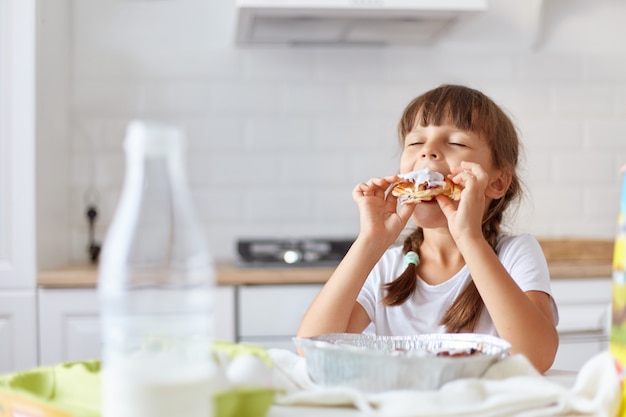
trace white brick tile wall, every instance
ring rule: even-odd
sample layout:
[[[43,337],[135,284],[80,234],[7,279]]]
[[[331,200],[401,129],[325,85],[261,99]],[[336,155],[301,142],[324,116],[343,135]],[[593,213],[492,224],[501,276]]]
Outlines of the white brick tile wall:
[[[586,116],[584,117],[612,114],[614,111],[614,92],[613,87],[607,84],[591,82],[583,85],[580,83],[564,84],[559,83],[552,88],[554,112],[557,115]]]
[[[169,81],[165,83],[156,79],[155,81],[143,83],[140,87],[138,109],[140,113],[146,117],[158,117],[166,119],[184,119],[188,117],[198,117],[206,114],[210,109],[212,104],[211,99],[213,92],[212,85],[206,82],[191,80],[179,80]]]
[[[583,197],[583,207],[584,213],[592,218],[600,218],[607,217],[612,220],[613,224],[617,227],[617,219],[614,219],[615,210],[614,197],[619,188],[614,185],[609,180],[608,185],[599,184],[595,187],[590,187],[585,189]]]
[[[387,83],[410,82],[418,88],[424,90],[429,88],[432,80],[437,80],[439,84],[450,80],[440,72],[442,67],[438,62],[438,58],[442,53],[437,49],[426,47],[413,47],[391,46],[383,50],[382,54],[377,56],[379,64],[381,67],[381,77],[380,81]],[[367,65],[373,65],[371,61]],[[459,65],[458,62],[453,65]]]
[[[322,151],[335,152],[349,152],[357,146],[359,150],[374,150],[383,148],[383,143],[382,138],[389,136],[390,131],[385,131],[386,126],[384,126],[377,120],[373,120],[365,118],[349,118],[319,118],[315,123],[313,144],[315,148]]]
[[[187,118],[183,125],[186,135],[188,149],[209,154],[216,152],[237,151],[241,151],[245,148],[244,125],[240,117],[233,116],[221,117],[216,117],[205,116],[196,118]]]
[[[202,163],[197,165],[197,169],[203,170],[209,178],[209,181],[214,184],[231,184],[236,187],[255,186],[274,183],[278,178],[279,169],[278,165],[280,156],[273,152],[255,153],[239,152],[237,153],[212,153],[208,159],[208,163]]]
[[[586,148],[593,149],[624,151],[626,142],[626,119],[617,118],[611,119],[592,119],[585,124],[584,134]]]
[[[563,53],[554,53],[541,52],[534,54],[525,54],[516,60],[517,68],[517,72],[520,78],[527,81],[533,81],[547,83],[553,82],[554,80],[567,81],[580,81],[583,77],[584,59],[583,55]]]
[[[552,156],[554,152],[582,148],[584,141],[583,137],[584,133],[583,122],[569,118],[560,119],[556,118],[535,118],[525,117],[518,122],[518,127],[521,131],[521,139],[529,156],[533,156],[537,154],[545,154],[549,151],[548,157]]]
[[[251,221],[267,220],[276,222],[289,221],[300,221],[305,222],[312,217],[312,206],[313,202],[311,193],[305,187],[296,185],[286,185],[279,187],[270,185],[256,187],[246,190],[244,197],[244,218]]]
[[[611,182],[617,177],[615,168],[612,163],[612,159],[610,154],[590,154],[590,152],[574,152],[570,150],[561,152],[553,157],[553,175],[556,185],[561,186],[576,186],[582,183],[587,187],[592,188],[600,184]]]
[[[330,116],[339,117],[349,115],[349,90],[345,83],[336,82],[332,83],[324,83],[314,84],[310,83],[290,84],[285,84],[280,87],[280,104],[279,109],[282,114],[292,116],[305,116],[309,117],[313,114],[320,116]]]
[[[98,119],[94,120],[95,132],[94,131],[95,138],[80,136],[85,140],[95,140],[98,145],[96,145],[96,149],[107,153],[122,153],[122,146],[128,122],[127,118],[112,118],[110,119]]]
[[[331,49],[323,51],[318,51],[315,55],[316,60],[315,71],[315,80],[319,82],[348,82],[346,83],[380,80],[382,73],[383,65],[372,65],[372,62],[379,62],[383,59],[384,53],[384,49],[376,48],[371,50],[363,49],[353,49],[349,50],[341,49]]]
[[[239,69],[233,68],[234,71],[239,71],[243,73],[243,78],[247,81],[253,81],[260,82],[264,81],[277,82],[304,82],[311,81],[315,76],[315,56],[306,50],[296,50],[280,48],[281,49],[264,49],[260,50],[254,49],[247,51],[247,53],[241,57],[242,62]],[[275,68],[280,68],[279,72]],[[234,55],[232,52],[228,55]]]
[[[354,86],[351,91],[352,97],[352,109],[355,114],[364,114],[373,117],[393,117],[397,122],[404,108],[416,95],[414,92],[415,87],[413,83],[405,83],[399,84],[395,83],[383,84],[376,83],[375,85],[361,84]]]
[[[70,105],[71,109],[78,118],[87,117],[137,116],[140,107],[142,86],[131,81],[119,81],[115,79],[94,79],[86,80],[82,79],[76,81],[73,86]]]
[[[494,84],[488,83],[484,83],[479,87],[474,87],[481,89],[502,107],[512,118],[517,125],[517,119],[526,116],[531,116],[531,120],[542,119],[550,112],[551,106],[551,95],[548,87],[542,83],[529,81],[520,81],[512,80],[507,84],[501,83]],[[523,129],[525,127],[520,125],[519,128]]]
[[[194,188],[193,201],[199,216],[212,220],[206,223],[210,225],[215,222],[219,223],[226,222],[235,222],[243,218],[245,210],[244,201],[247,190],[242,187],[233,187],[232,185],[228,187],[219,186],[213,187]]]
[[[626,72],[626,56],[618,54],[595,54],[591,53],[584,56],[584,77],[589,80],[613,82],[623,82],[624,75]]]
[[[626,116],[626,87],[620,86],[615,87],[615,114],[622,117]]]
[[[279,103],[280,94],[278,86],[264,83],[238,82],[221,82],[217,81],[213,86],[210,93],[210,100],[211,104],[209,111],[213,114],[224,116],[244,115],[249,116],[267,115],[271,114],[280,108]]]
[[[399,164],[399,156],[393,155],[384,155],[379,152],[373,153],[355,152],[350,152],[350,156],[347,158],[348,172],[346,179],[352,187],[350,187],[350,190],[360,182],[366,181],[373,177],[379,177],[393,174],[398,172]]]
[[[500,53],[496,54],[489,50],[477,50],[473,49],[446,49],[441,51],[435,58],[435,63],[439,71],[439,75],[455,82],[487,82],[492,83],[502,81],[510,81],[514,75],[516,70],[516,62],[514,52],[500,49]]]
[[[355,213],[358,213],[356,204],[353,200],[351,195],[353,187],[345,186],[341,187],[332,185],[327,187],[317,189],[312,192],[313,202],[313,218],[324,221],[342,221],[349,222],[355,219]]]
[[[520,170],[520,175],[524,184],[528,188],[532,187],[533,189],[540,185],[547,185],[551,184],[553,177],[552,173],[553,169],[551,156],[546,152],[537,149],[535,153],[532,148],[528,147],[526,149],[526,155],[522,155],[522,167]]]
[[[463,83],[484,91],[509,112],[519,129],[525,150],[520,170],[528,192],[509,227],[547,237],[579,236],[611,238],[614,233],[619,187],[618,167],[626,161],[626,52],[617,47],[593,48],[595,44],[613,45],[606,37],[612,30],[586,30],[584,43],[571,45],[567,31],[580,29],[575,22],[551,14],[543,45],[533,49],[533,15],[531,4],[491,0],[492,15],[474,17],[452,29],[448,37],[428,47],[393,46],[385,48],[330,48],[238,47],[234,45],[234,7],[230,1],[103,2],[83,0],[72,2],[72,44],[70,48],[69,129],[72,138],[55,138],[69,152],[67,179],[71,262],[86,260],[87,224],[85,214],[85,194],[92,186],[98,193],[97,239],[102,240],[118,200],[124,173],[122,145],[126,125],[131,119],[143,117],[181,124],[188,136],[187,171],[193,197],[216,258],[234,259],[236,239],[246,237],[352,237],[358,232],[358,212],[350,194],[356,183],[396,172],[400,156],[395,127],[405,105],[417,95],[441,83]],[[568,13],[588,15],[580,1]],[[52,199],[51,193],[41,192],[41,198]],[[98,156],[92,160],[92,145]],[[616,13],[623,9],[615,3]]]
[[[245,123],[244,130],[244,139],[245,149],[253,153],[261,151],[290,152],[300,149],[309,151],[313,149],[314,123],[310,118],[302,117],[278,117],[274,118],[266,118],[262,119],[258,118],[250,119]]]
[[[302,154],[284,155],[279,162],[279,179],[278,184],[287,184],[291,186],[306,188],[307,194],[311,194],[309,188],[313,189],[326,187],[347,176],[348,171],[345,156],[331,153],[316,154],[300,155]]]

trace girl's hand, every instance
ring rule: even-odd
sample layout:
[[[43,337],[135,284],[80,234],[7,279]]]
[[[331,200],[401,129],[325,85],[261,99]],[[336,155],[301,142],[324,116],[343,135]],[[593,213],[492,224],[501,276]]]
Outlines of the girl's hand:
[[[488,174],[485,171],[479,164],[470,162],[461,162],[460,166],[456,167],[451,167],[451,174],[449,177],[454,183],[459,184],[464,187],[458,205],[446,196],[437,196],[436,199],[448,221],[448,226],[452,236],[458,244],[463,238],[483,238],[482,227],[482,221],[486,208],[486,200],[485,193],[489,180]]]
[[[352,194],[354,200],[357,204],[360,214],[360,236],[369,239],[374,239],[387,247],[395,241],[405,227],[415,208],[415,205],[400,205],[398,208],[397,198],[387,191],[391,185],[401,180],[397,175],[380,178],[372,178],[366,183],[360,183],[354,189]]]

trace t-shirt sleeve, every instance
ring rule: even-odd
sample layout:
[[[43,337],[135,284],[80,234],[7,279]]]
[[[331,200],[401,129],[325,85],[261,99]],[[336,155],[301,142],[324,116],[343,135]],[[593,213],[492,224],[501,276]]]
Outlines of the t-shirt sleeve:
[[[378,301],[377,295],[379,291],[380,283],[380,278],[379,265],[377,264],[372,270],[368,276],[357,298],[357,302],[362,306],[369,316],[370,320],[374,321],[376,305]]]
[[[499,249],[499,258],[511,276],[523,291],[541,291],[550,295],[555,324],[558,324],[558,310],[555,302],[552,296],[550,282],[550,275],[546,259],[541,247],[536,239],[531,234],[522,234],[517,236],[505,238],[503,243]]]
[[[401,272],[398,268],[400,267],[399,262],[402,262],[401,247],[394,247],[387,250],[376,264],[368,276],[357,298],[357,302],[364,308],[372,322],[376,322],[376,314],[377,308],[381,308],[380,304],[383,296],[382,284],[389,282],[399,276]]]

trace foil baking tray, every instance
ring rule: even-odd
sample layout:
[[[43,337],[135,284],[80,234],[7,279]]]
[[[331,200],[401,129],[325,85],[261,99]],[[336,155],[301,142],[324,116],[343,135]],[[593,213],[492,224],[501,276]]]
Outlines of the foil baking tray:
[[[308,374],[315,383],[324,386],[338,386],[355,388],[367,392],[378,392],[399,389],[437,389],[447,382],[462,378],[476,378],[482,376],[489,367],[509,354],[510,344],[502,339],[488,335],[464,333],[448,334],[426,334],[414,336],[370,336],[361,334],[333,333],[307,338],[293,338],[294,343],[304,352]]]

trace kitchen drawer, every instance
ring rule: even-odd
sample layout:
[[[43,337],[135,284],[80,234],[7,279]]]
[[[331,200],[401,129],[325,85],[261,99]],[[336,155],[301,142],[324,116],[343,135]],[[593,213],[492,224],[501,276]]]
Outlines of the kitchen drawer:
[[[553,296],[559,306],[563,304],[585,304],[610,303],[612,294],[612,281],[611,277],[600,277],[596,278],[578,278],[551,280],[551,287]]]
[[[98,300],[95,288],[40,288],[38,292],[39,312],[39,356],[40,365],[50,365],[61,362],[93,359],[100,357],[101,348]],[[234,299],[235,290],[233,286],[215,286],[215,315],[216,321],[215,338],[232,342],[235,338]]]
[[[609,302],[598,304],[587,304],[571,305],[563,304],[559,306],[559,323],[556,329],[561,333],[599,332],[607,333],[610,326],[610,317],[611,311]]]
[[[557,355],[552,367],[554,369],[570,371],[579,371],[582,366],[592,357],[608,349],[608,335],[604,334],[589,334],[582,334],[560,335],[560,341]]]
[[[558,329],[559,333],[582,333],[589,332],[594,333],[601,332],[608,333],[610,318],[610,308],[612,297],[612,279],[608,278],[578,279],[557,280],[551,283],[553,294],[559,310],[559,320]]]
[[[100,357],[100,335],[98,303],[96,290],[92,288],[72,288],[68,289],[38,289],[39,305],[39,357],[40,365],[51,365],[62,362],[88,360]]]
[[[611,277],[585,279],[577,278],[553,280],[551,283],[553,294],[559,310],[559,323],[557,327],[559,334],[559,348],[552,368],[560,370],[577,371],[592,357],[608,348],[608,336],[610,325],[612,290],[612,281]]]
[[[296,333],[302,318],[311,303],[321,289],[322,284],[295,284],[291,285],[263,285],[241,286],[237,287],[237,315],[238,341],[248,340],[255,338],[293,337]]]
[[[37,338],[36,334],[37,322],[36,312],[37,310],[35,293],[28,290],[0,290],[0,374],[31,368],[37,365]]]

